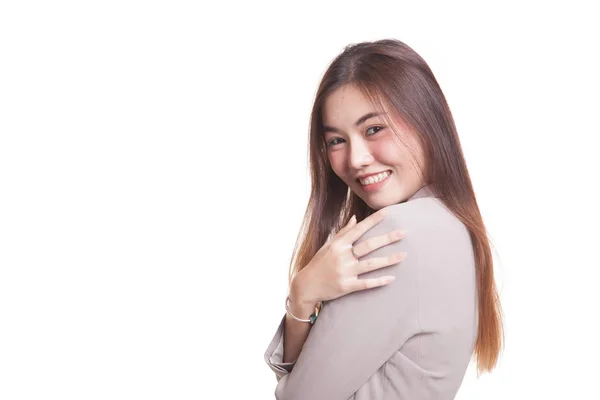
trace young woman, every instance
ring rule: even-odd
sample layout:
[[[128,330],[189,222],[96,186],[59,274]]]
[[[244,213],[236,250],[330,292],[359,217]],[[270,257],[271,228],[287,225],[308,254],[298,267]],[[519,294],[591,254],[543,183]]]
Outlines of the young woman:
[[[496,364],[503,340],[500,305],[493,275],[493,259],[450,109],[434,76],[426,62],[407,45],[395,39],[349,45],[331,64],[320,83],[312,111],[309,141],[312,189],[300,236],[292,258],[286,312],[264,358],[277,376],[276,398],[301,400],[392,399],[452,399],[458,390],[472,355],[476,358],[478,373],[491,371]]]

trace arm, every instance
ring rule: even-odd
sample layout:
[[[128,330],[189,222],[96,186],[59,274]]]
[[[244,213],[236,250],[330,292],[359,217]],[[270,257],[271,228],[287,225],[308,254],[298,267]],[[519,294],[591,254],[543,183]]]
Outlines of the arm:
[[[391,244],[366,255],[363,259],[385,256],[400,251],[408,252],[407,259],[398,264],[365,274],[361,277],[393,275],[398,278],[389,285],[369,290],[355,292],[326,303],[299,356],[293,371],[280,379],[275,393],[278,400],[329,399],[348,399],[364,385],[376,371],[396,353],[400,353],[401,363],[386,368],[386,379],[395,381],[388,387],[403,398],[452,398],[459,385],[470,357],[472,337],[474,271],[472,261],[464,250],[470,246],[468,235],[462,226],[446,215],[433,200],[424,199],[390,207],[394,212],[364,235],[359,242],[397,228],[406,229],[409,233],[406,239]],[[452,249],[458,243],[461,250],[454,254]],[[453,225],[448,230],[447,221]]]
[[[283,362],[292,362],[297,359],[308,336],[312,324],[304,322],[299,322],[286,313],[284,332],[284,347]],[[315,310],[316,305],[306,301],[301,297],[302,289],[300,285],[299,276],[295,276],[290,292],[290,311],[297,317],[303,319],[308,319]]]
[[[271,342],[265,354],[265,360],[270,367],[275,373],[278,381],[286,374],[291,372],[313,325],[305,322],[299,322],[286,313],[281,322],[274,337]],[[301,297],[302,291],[301,284],[297,276],[292,283],[290,290],[290,310],[296,316],[303,319],[308,319],[310,315],[314,312],[316,305],[307,302]]]
[[[338,400],[350,398],[402,345],[405,341],[418,332],[418,324],[416,312],[417,300],[417,258],[410,244],[411,233],[403,240],[375,251],[360,260],[387,255],[400,251],[408,251],[408,257],[401,263],[362,275],[370,277],[389,275],[396,275],[396,280],[386,286],[363,291],[358,291],[328,302],[324,306],[311,332],[294,367],[294,371],[280,380],[275,392],[277,400],[316,400],[323,399]],[[381,234],[392,229],[381,227],[386,224],[385,220],[362,237],[358,242],[366,240],[368,234],[376,231]]]

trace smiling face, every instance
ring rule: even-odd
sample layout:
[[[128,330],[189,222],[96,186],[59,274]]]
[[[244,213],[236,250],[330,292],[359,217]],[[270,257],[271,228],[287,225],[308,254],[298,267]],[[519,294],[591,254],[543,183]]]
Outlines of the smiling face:
[[[347,184],[353,192],[363,200],[370,207],[375,210],[394,204],[404,202],[425,185],[421,173],[423,166],[423,153],[416,135],[397,115],[387,114],[394,124],[393,130],[381,113],[388,111],[379,109],[353,85],[344,85],[333,92],[325,100],[322,117],[328,158],[335,174]],[[357,179],[360,177],[381,173],[385,172],[365,185]],[[394,131],[398,132],[402,138],[401,142]],[[411,157],[412,153],[416,158]]]

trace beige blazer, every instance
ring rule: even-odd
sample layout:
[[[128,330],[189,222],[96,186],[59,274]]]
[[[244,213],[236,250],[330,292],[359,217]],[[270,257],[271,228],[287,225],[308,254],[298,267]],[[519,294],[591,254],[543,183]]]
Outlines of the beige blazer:
[[[384,256],[401,251],[408,252],[407,258],[400,263],[361,275],[366,278],[388,275],[396,275],[396,280],[385,286],[351,293],[325,303],[297,359],[294,363],[282,363],[285,314],[265,354],[265,361],[276,374],[277,382],[275,397],[279,400],[322,400],[453,399],[458,391],[473,352],[478,327],[476,293],[475,265],[470,236],[465,226],[425,186],[405,202],[385,207],[389,211],[382,221],[362,236],[356,243],[398,228],[407,230],[407,236],[400,241],[376,250],[360,259]]]

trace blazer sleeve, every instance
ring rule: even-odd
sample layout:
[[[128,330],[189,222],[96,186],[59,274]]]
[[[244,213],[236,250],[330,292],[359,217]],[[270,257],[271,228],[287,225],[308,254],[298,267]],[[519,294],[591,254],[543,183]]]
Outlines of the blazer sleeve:
[[[458,292],[463,291],[462,283],[455,285],[446,280],[451,274],[440,270],[452,271],[455,263],[464,263],[465,259],[459,251],[443,251],[448,245],[448,236],[457,233],[443,227],[444,222],[435,219],[435,213],[430,213],[434,199],[421,199],[406,203],[402,203],[388,207],[384,220],[368,231],[355,244],[396,229],[406,229],[408,233],[406,238],[378,249],[362,257],[361,260],[391,255],[399,251],[407,252],[407,258],[402,262],[361,275],[360,279],[394,274],[396,281],[381,287],[357,291],[325,303],[307,339],[291,373],[285,374],[279,380],[275,393],[277,400],[290,400],[349,399],[397,351],[403,352],[403,346],[407,344],[412,355],[415,344],[420,345],[420,336],[425,330],[441,332],[453,327],[429,326],[432,320],[434,324],[454,324],[452,312],[463,306],[452,302]],[[393,387],[410,389],[404,395],[411,395],[413,386],[426,384],[422,379],[427,373],[426,368],[437,369],[436,363],[424,364],[397,374]],[[462,226],[458,229],[466,246],[469,242],[466,231]],[[440,310],[451,313],[440,319],[436,317]],[[440,302],[451,302],[441,308]],[[473,279],[468,278],[468,284],[472,286]],[[474,271],[463,267],[464,271]],[[457,280],[463,282],[464,276]]]
[[[267,363],[276,376],[277,381],[279,382],[283,376],[291,372],[296,362],[296,361],[284,363],[283,360],[283,347],[285,323],[286,314],[284,314],[280,322],[279,326],[264,355],[266,363]]]

